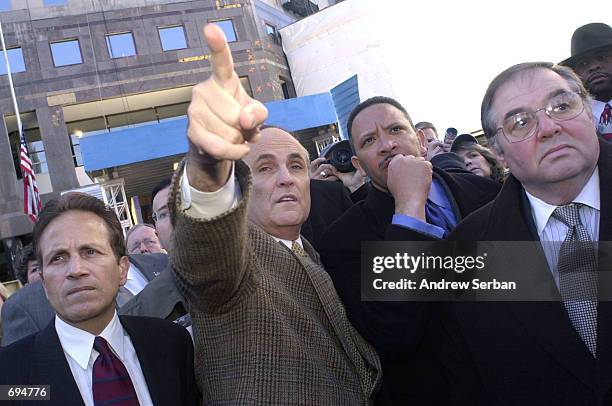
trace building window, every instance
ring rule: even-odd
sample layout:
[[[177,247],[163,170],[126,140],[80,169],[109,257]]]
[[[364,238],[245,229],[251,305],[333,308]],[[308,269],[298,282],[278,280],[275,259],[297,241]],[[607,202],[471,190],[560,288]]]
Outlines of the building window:
[[[280,80],[281,87],[283,94],[284,99],[289,99],[293,97],[293,92],[291,91],[290,84],[287,79],[283,78],[284,77],[279,77],[279,82]]]
[[[24,112],[20,114],[21,119],[30,159],[35,173],[44,173],[48,172],[45,150],[38,124],[36,113],[32,111],[30,112]],[[12,116],[5,116],[4,119],[9,138],[17,177],[21,180],[22,176],[20,166],[20,140],[16,118],[13,114]]]
[[[0,11],[8,11],[12,10],[11,0],[0,0]]]
[[[219,26],[223,31],[225,35],[228,42],[233,42],[237,41],[237,37],[235,31],[234,25],[232,19],[226,20],[210,21],[210,23],[213,23]]]
[[[243,77],[239,77],[241,84],[245,90],[247,94],[251,97],[253,97],[253,93],[249,78],[248,76],[241,76]]]
[[[54,65],[56,67],[79,64],[83,63],[79,42],[77,39],[72,39],[59,42],[54,42],[50,44]]]
[[[7,49],[7,54],[9,62],[11,73],[15,73],[22,72],[26,71],[25,62],[23,56],[22,47],[17,47],[15,48]],[[2,63],[0,63],[0,75],[4,75],[7,74],[7,68],[5,62],[3,54],[2,57]]]
[[[276,36],[276,27],[270,24],[266,23],[265,22],[266,31],[268,35]]]
[[[44,6],[50,6],[65,5],[67,2],[67,0],[44,0],[43,3]]]
[[[183,49],[187,48],[187,44],[186,39],[184,28],[182,25],[177,26],[167,27],[162,27],[158,28],[159,35],[163,51],[167,51],[174,50]]]
[[[111,58],[118,58],[136,55],[136,51],[132,32],[126,32],[124,33],[107,34],[106,39],[107,47]]]

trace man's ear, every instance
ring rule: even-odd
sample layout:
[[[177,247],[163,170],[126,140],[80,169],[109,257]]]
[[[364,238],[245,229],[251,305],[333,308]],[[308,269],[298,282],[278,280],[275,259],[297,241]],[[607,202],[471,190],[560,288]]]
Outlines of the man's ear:
[[[118,267],[119,265],[120,279],[120,286],[123,286],[127,281],[127,275],[130,264],[127,256],[122,256],[119,261]]]
[[[423,130],[420,129],[416,131],[416,135],[419,143],[420,149],[420,154],[423,155],[426,153],[427,149],[425,134]]]
[[[360,174],[361,176],[366,177],[368,176],[367,172],[364,169],[360,163],[360,162],[357,156],[353,155],[351,158],[351,162]]]

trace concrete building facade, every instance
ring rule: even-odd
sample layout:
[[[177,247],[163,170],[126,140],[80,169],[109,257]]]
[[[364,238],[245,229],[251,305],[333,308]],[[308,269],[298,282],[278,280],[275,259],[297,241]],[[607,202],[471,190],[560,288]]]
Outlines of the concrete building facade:
[[[146,199],[153,185],[170,174],[181,154],[175,152],[157,158],[89,170],[80,145],[93,136],[123,140],[136,132],[146,139],[145,149],[163,145],[169,123],[179,121],[178,131],[184,131],[186,109],[191,95],[191,87],[206,78],[210,72],[209,52],[202,35],[203,25],[212,22],[218,23],[228,36],[238,76],[249,93],[264,103],[296,97],[278,30],[309,13],[330,5],[330,1],[260,0],[0,0],[0,15],[20,112],[43,203],[63,192],[118,178],[125,179],[127,198]],[[8,279],[11,257],[21,244],[27,242],[33,224],[23,212],[23,189],[18,161],[18,133],[5,67],[0,73],[0,142],[0,228],[0,280]],[[114,145],[111,141],[94,144],[111,158],[114,152]],[[334,127],[325,125],[314,130],[316,137],[324,137],[326,132],[334,132]]]

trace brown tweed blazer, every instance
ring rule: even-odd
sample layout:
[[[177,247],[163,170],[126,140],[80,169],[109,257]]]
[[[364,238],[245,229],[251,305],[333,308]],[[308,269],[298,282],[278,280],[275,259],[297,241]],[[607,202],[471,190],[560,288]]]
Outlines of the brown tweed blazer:
[[[175,230],[171,259],[179,287],[190,304],[196,346],[195,365],[205,404],[272,405],[361,405],[370,403],[381,382],[380,362],[377,354],[367,342],[361,338],[348,322],[343,306],[328,275],[321,266],[319,256],[309,243],[304,240],[304,248],[313,261],[298,256],[246,219],[246,207],[251,191],[250,171],[244,163],[236,161],[236,174],[244,196],[237,207],[210,220],[194,219],[177,210],[180,205],[180,189],[177,180],[183,166],[178,169],[172,186],[169,205]]]

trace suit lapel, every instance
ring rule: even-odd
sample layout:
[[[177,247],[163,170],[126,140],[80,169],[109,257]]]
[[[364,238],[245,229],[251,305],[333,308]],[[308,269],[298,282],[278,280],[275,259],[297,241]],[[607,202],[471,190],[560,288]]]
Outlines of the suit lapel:
[[[38,384],[46,384],[50,385],[51,391],[51,405],[84,405],[80,392],[72,374],[55,328],[55,319],[35,337],[34,354],[31,355],[33,360],[33,367],[31,373],[31,382]]]
[[[509,302],[505,304],[510,311],[542,347],[556,360],[585,384],[590,387],[594,387],[594,373],[595,361],[574,329],[561,301],[551,301],[549,302]],[[492,241],[539,241],[528,201],[521,184],[511,175],[504,185],[498,197],[494,202],[493,213],[487,238]],[[538,250],[540,256],[536,260],[540,265],[528,267],[534,272],[539,273],[532,278],[542,288],[547,286],[555,292],[554,296],[559,297],[553,278],[542,250]],[[521,264],[524,259],[521,255],[515,255],[513,259],[517,262],[516,269],[527,271]],[[528,262],[534,263],[532,257]]]
[[[164,380],[164,370],[166,366],[165,352],[158,347],[159,342],[150,335],[148,330],[141,325],[135,324],[133,318],[129,316],[120,316],[119,318],[122,325],[127,332],[134,346],[148,389],[153,404],[172,404],[171,400],[165,396],[166,390],[163,384]]]
[[[167,255],[165,254],[134,254],[129,256],[129,260],[145,277],[149,281],[150,281],[160,274],[166,267],[168,262]]]
[[[365,212],[363,217],[363,221],[370,222],[372,227],[371,228],[380,240],[384,240],[385,233],[388,225],[392,222],[392,218],[395,211],[395,203],[393,197],[389,194],[381,191],[372,185],[361,207]]]

